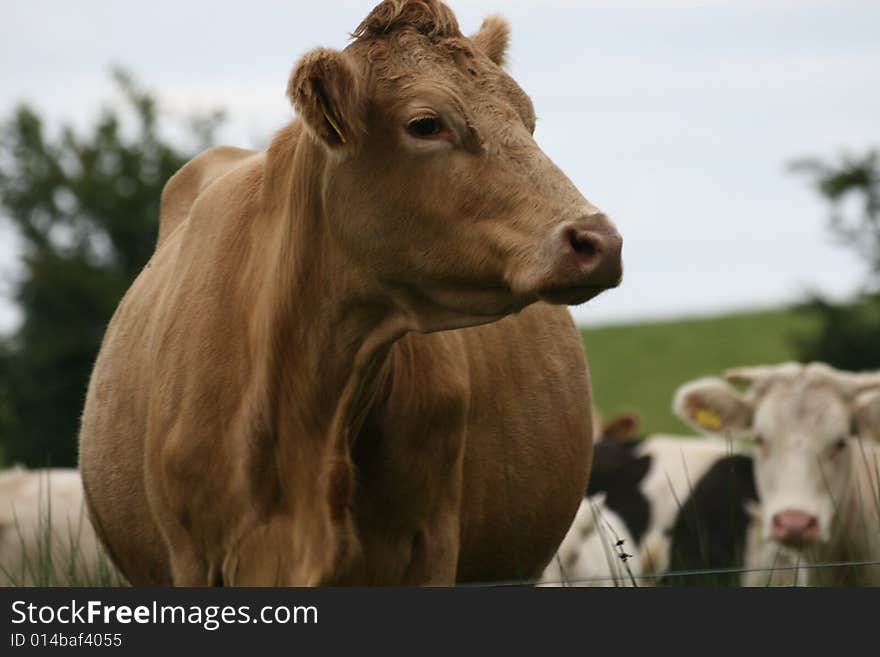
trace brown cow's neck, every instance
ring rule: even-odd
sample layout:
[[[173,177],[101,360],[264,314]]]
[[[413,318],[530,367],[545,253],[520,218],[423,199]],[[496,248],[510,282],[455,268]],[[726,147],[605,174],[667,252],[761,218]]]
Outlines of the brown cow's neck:
[[[283,154],[286,160],[283,168],[292,174],[286,182],[281,200],[283,220],[276,227],[274,257],[276,284],[270,287],[268,334],[277,380],[296,404],[296,409],[284,409],[302,417],[309,428],[326,434],[335,420],[346,419],[337,429],[344,429],[356,417],[337,418],[342,406],[360,401],[371,394],[370,384],[386,358],[389,348],[405,331],[402,321],[377,285],[372,284],[369,275],[341,250],[327,229],[331,222],[324,209],[321,182],[328,158],[324,148],[304,132],[282,153],[270,151],[268,167],[274,166],[273,158]],[[364,409],[350,408],[349,413]]]
[[[274,450],[273,461],[278,473],[278,492],[286,507],[302,499],[327,498],[333,519],[344,525],[350,523],[349,510],[354,481],[349,447],[364,419],[381,380],[391,346],[406,331],[379,290],[370,287],[368,276],[336,246],[327,229],[330,222],[323,209],[321,182],[328,158],[322,147],[295,125],[277,136],[269,150],[265,175],[268,218],[270,236],[261,242],[270,245],[274,279],[262,288],[263,325],[258,329],[258,362],[263,362],[267,404],[265,420]],[[314,479],[304,480],[302,473],[315,466],[315,453],[324,455]],[[348,550],[344,545],[335,559],[344,559]],[[290,172],[289,178],[280,180],[279,171]]]

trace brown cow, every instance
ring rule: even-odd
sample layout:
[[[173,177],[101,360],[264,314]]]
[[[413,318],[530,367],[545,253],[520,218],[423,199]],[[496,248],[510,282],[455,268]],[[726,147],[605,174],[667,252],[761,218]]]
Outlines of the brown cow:
[[[369,14],[344,52],[318,48],[301,58],[290,78],[287,92],[300,117],[276,134],[266,152],[214,148],[194,159],[170,180],[163,194],[159,246],[123,300],[107,331],[90,383],[80,438],[81,467],[95,523],[122,570],[133,584],[209,585],[430,584],[536,577],[548,563],[574,515],[586,484],[591,456],[590,388],[581,343],[566,308],[550,304],[580,303],[619,283],[621,239],[607,218],[588,202],[532,140],[535,117],[530,99],[501,68],[509,29],[501,18],[489,18],[472,38],[463,37],[449,8],[433,0],[386,0]]]

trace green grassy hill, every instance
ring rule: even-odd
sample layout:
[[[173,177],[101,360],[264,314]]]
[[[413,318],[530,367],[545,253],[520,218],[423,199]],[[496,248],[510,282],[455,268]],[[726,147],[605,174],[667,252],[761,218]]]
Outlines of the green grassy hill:
[[[790,310],[730,314],[718,317],[609,326],[583,330],[582,335],[591,371],[595,404],[604,417],[620,410],[635,410],[642,416],[644,432],[693,433],[672,415],[670,408],[674,391],[682,383],[704,375],[719,375],[728,367],[772,363],[796,359],[793,347],[793,337],[811,333],[816,327],[815,318]]]

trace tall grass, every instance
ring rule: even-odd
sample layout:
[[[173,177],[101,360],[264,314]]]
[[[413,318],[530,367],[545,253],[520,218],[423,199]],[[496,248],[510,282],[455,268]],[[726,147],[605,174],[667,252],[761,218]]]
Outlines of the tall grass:
[[[752,501],[740,508],[740,497],[734,490],[737,480],[731,469],[727,485],[730,492],[711,499],[695,494],[697,483],[693,481],[685,461],[685,491],[681,499],[667,475],[668,494],[678,507],[678,516],[673,527],[667,528],[668,560],[659,555],[660,563],[651,566],[653,545],[649,550],[646,533],[639,545],[625,546],[627,551],[641,550],[643,571],[622,576],[618,537],[606,531],[611,526],[602,520],[600,509],[591,504],[596,522],[590,538],[601,537],[609,578],[577,579],[564,571],[562,559],[556,558],[563,586],[616,585],[655,586],[751,587],[780,586],[880,586],[880,487],[880,450],[862,440],[855,440],[852,466],[861,469],[860,474],[852,473],[849,491],[844,499],[833,499],[835,523],[829,543],[799,550],[782,547],[772,539],[763,537],[760,519],[760,503]],[[717,551],[718,540],[723,536],[733,539],[735,533],[744,542],[733,551]],[[672,538],[683,539],[684,550],[678,551]],[[744,536],[732,531],[746,521]],[[703,499],[709,506],[700,508],[696,499]],[[832,492],[826,480],[824,484],[830,496]],[[553,585],[545,580],[541,585]]]
[[[96,540],[84,507],[81,503],[77,509],[56,509],[53,503],[51,478],[46,471],[40,473],[39,493],[36,514],[32,508],[17,508],[12,500],[3,500],[2,504],[11,504],[11,509],[0,521],[0,582],[5,586],[24,586],[53,587],[58,586],[109,587],[126,586],[125,580],[112,564]]]

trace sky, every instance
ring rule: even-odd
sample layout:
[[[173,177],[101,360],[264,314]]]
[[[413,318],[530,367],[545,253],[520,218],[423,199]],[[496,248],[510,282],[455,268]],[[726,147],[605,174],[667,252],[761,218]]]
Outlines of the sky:
[[[866,270],[852,254],[832,241],[826,226],[827,208],[805,179],[789,172],[787,163],[800,156],[834,157],[880,144],[880,3],[843,0],[622,0],[550,1],[450,0],[465,34],[475,31],[485,15],[498,12],[510,19],[512,34],[508,70],[532,98],[538,115],[536,140],[590,201],[609,214],[624,237],[624,283],[573,311],[577,322],[588,325],[696,315],[790,303],[812,290],[843,299],[856,290]],[[40,110],[54,127],[65,121],[84,129],[115,96],[108,76],[111,65],[122,65],[159,96],[171,122],[195,110],[226,109],[228,116],[221,142],[244,147],[260,147],[293,114],[284,92],[289,71],[299,55],[318,45],[340,48],[374,3],[339,0],[301,3],[277,0],[222,1],[0,0],[0,120],[24,99]],[[21,246],[7,225],[0,221],[0,331],[11,331],[21,319],[9,297]]]

